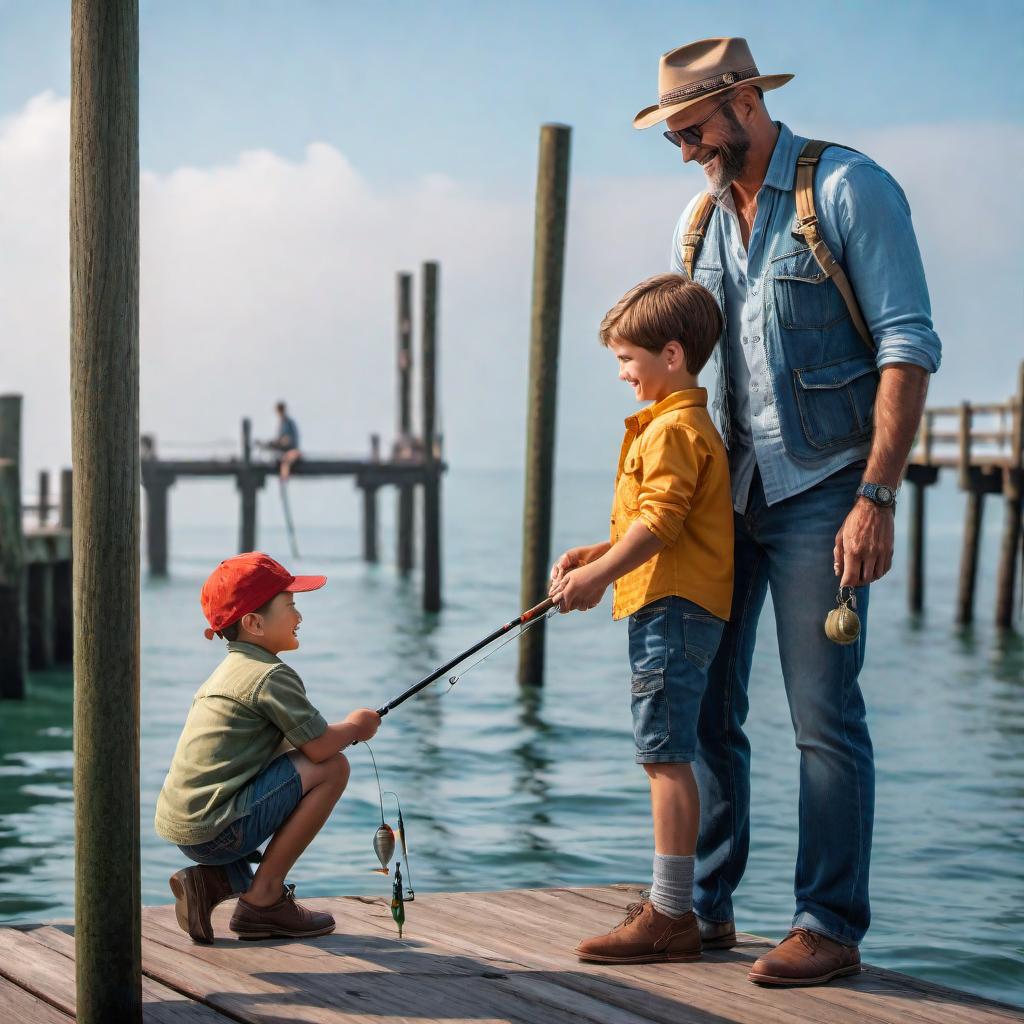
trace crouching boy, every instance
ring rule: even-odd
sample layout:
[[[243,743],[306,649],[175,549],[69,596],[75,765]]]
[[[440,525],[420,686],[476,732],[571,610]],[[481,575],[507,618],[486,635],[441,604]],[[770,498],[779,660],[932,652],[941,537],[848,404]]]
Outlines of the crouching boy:
[[[726,449],[707,412],[707,393],[696,380],[722,333],[721,313],[711,293],[679,274],[662,274],[636,286],[605,316],[600,337],[617,359],[618,375],[647,407],[627,419],[616,475],[610,541],[566,550],[552,567],[551,590],[563,612],[590,609],[599,603],[609,583],[614,585],[613,619],[628,617],[632,715],[637,758],[649,777],[655,849],[651,894],[628,908],[626,920],[610,932],[581,942],[575,951],[582,960],[616,963],[693,960],[701,956],[701,931],[692,910],[692,882],[700,803],[691,765],[695,755],[697,722],[709,664],[716,652],[731,605],[733,578],[733,517]]]
[[[156,807],[155,830],[197,865],[177,871],[170,879],[178,923],[197,943],[213,942],[212,907],[231,896],[239,896],[229,927],[239,938],[306,937],[331,933],[335,925],[332,915],[311,910],[294,900],[294,886],[284,884],[289,871],[322,827],[348,783],[349,765],[341,750],[356,741],[371,739],[380,725],[377,713],[366,708],[351,712],[343,722],[329,725],[309,700],[300,677],[277,654],[300,647],[297,632],[302,621],[293,594],[318,589],[327,582],[324,576],[294,576],[266,554],[251,552],[221,562],[203,586],[200,602],[209,623],[206,637],[227,639],[227,655],[195,695]],[[255,852],[269,838],[261,859]],[[249,861],[259,860],[255,876]]]

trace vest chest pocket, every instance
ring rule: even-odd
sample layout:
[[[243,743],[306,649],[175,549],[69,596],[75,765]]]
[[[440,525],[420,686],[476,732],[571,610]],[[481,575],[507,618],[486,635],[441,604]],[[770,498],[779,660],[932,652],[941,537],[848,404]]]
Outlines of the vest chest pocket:
[[[793,371],[797,404],[804,435],[810,447],[821,450],[845,446],[870,437],[878,376],[877,368],[871,356],[863,355]]]
[[[824,330],[848,317],[848,311],[838,290],[821,269],[808,247],[774,258],[771,262],[771,273],[779,323],[784,330]]]

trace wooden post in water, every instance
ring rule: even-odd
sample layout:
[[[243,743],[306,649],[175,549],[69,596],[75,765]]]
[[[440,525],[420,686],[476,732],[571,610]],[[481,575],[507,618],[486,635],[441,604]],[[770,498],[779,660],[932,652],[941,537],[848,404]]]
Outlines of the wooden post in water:
[[[168,575],[169,547],[169,490],[174,481],[172,477],[158,468],[156,438],[152,435],[144,435],[141,439],[142,477],[145,495],[145,532],[148,570],[152,576],[161,577]]]
[[[411,391],[412,379],[412,274],[402,272],[397,275],[397,355],[398,377],[397,412],[397,448],[401,454],[410,448],[412,438]],[[412,485],[403,483],[398,486],[396,522],[397,532],[397,565],[400,573],[407,574],[412,570],[414,561],[414,489]]]
[[[47,526],[49,515],[49,472],[46,470],[40,470],[38,480],[38,522],[41,527]]]
[[[553,485],[558,362],[567,208],[571,128],[563,125],[546,124],[541,131],[536,200],[535,241],[528,392],[526,469],[523,524],[523,546],[520,605],[527,609],[542,600],[547,591],[551,552],[551,513]],[[520,636],[518,675],[520,685],[542,686],[544,671],[545,623],[541,622]]]
[[[47,669],[52,667],[56,661],[55,648],[56,633],[55,624],[55,562],[42,562],[29,565],[27,576],[28,632],[28,656],[30,669]]]
[[[73,492],[73,474],[71,469],[63,469],[61,472],[60,485],[59,524],[60,528],[70,530],[72,526]]]
[[[973,413],[970,402],[961,403],[959,419],[959,453],[958,480],[960,488],[967,492],[967,510],[965,515],[957,602],[956,621],[958,625],[968,625],[973,621],[977,574],[984,505],[984,493],[979,476],[971,465]]]
[[[423,535],[424,553],[423,608],[430,613],[441,609],[441,553],[440,470],[436,449],[436,376],[438,336],[437,327],[437,301],[439,277],[439,265],[435,262],[424,262],[423,267],[422,345],[421,349],[424,480],[423,493]]]
[[[21,446],[21,395],[0,395],[0,699],[23,699],[27,672],[27,610],[20,468]]]
[[[363,559],[369,563],[378,563],[377,522],[377,487],[371,483],[359,481],[363,496]]]
[[[55,567],[54,587],[55,617],[55,657],[58,663],[71,663],[73,656],[72,562],[60,562]],[[72,530],[73,484],[73,474],[71,469],[66,468],[61,470],[60,481],[60,493],[58,526],[62,529]]]
[[[240,494],[240,519],[239,552],[255,551],[257,542],[257,495],[264,481],[251,469],[252,457],[252,435],[251,420],[245,417],[242,422],[242,457],[243,467],[235,481]]]
[[[70,266],[72,438],[74,494],[73,542],[75,631],[74,635],[75,951],[78,1024],[142,1021],[139,820],[139,678],[140,496],[138,296],[139,249],[138,82],[138,0],[73,0],[71,9]]]
[[[1018,386],[1011,417],[1011,455],[1009,467],[1004,471],[1003,490],[1005,503],[1003,532],[998,573],[995,621],[999,629],[1010,629],[1013,623],[1014,601],[1018,555],[1022,541],[1022,508],[1024,504],[1024,361],[1019,367]]]

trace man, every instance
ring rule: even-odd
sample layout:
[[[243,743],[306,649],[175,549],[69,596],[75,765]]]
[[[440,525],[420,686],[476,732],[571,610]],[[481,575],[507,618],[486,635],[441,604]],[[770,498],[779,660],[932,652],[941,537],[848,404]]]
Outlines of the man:
[[[293,465],[300,457],[298,428],[293,418],[288,415],[285,402],[279,401],[275,406],[279,419],[277,438],[268,443],[268,447],[280,453],[279,472],[282,481],[287,481]]]
[[[859,944],[870,922],[868,883],[874,796],[873,754],[858,677],[864,659],[869,585],[889,571],[893,556],[894,497],[923,409],[929,375],[938,369],[941,343],[932,328],[928,293],[906,198],[897,183],[868,157],[837,146],[823,150],[812,182],[817,229],[852,289],[850,302],[819,264],[797,222],[797,161],[805,141],[768,115],[762,94],[787,83],[793,75],[761,75],[743,38],[703,40],[665,53],[659,66],[659,102],[635,116],[637,129],[665,122],[666,136],[686,162],[701,163],[710,195],[703,224],[694,222],[703,197],[695,197],[684,212],[673,237],[671,266],[712,290],[727,322],[716,351],[719,376],[715,409],[730,454],[735,532],[735,586],[731,617],[711,668],[699,718],[696,772],[702,808],[693,897],[705,948],[728,948],[736,941],[732,896],[743,875],[748,854],[750,745],[743,731],[757,620],[771,587],[783,674],[800,756],[799,842],[795,878],[796,911],[791,931],[777,947],[755,963],[749,978],[761,984],[814,984],[859,971]],[[845,647],[828,640],[822,626],[841,586],[853,588],[863,627],[859,640]]]

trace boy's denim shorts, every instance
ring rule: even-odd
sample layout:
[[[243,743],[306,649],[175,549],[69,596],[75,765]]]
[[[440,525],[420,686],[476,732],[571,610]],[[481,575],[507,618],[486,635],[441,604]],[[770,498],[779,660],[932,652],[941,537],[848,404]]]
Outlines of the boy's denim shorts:
[[[277,831],[294,810],[303,796],[301,777],[287,753],[276,758],[248,783],[245,789],[247,799],[242,804],[248,808],[245,814],[231,823],[215,837],[203,843],[178,847],[186,856],[197,863],[211,865],[225,865],[241,859],[256,850]]]
[[[670,596],[653,601],[630,616],[628,622],[630,664],[632,673],[631,703],[637,763],[688,763],[694,760],[697,738],[697,723],[701,702],[706,686],[708,668],[717,651],[725,623],[700,606],[684,598]]]

